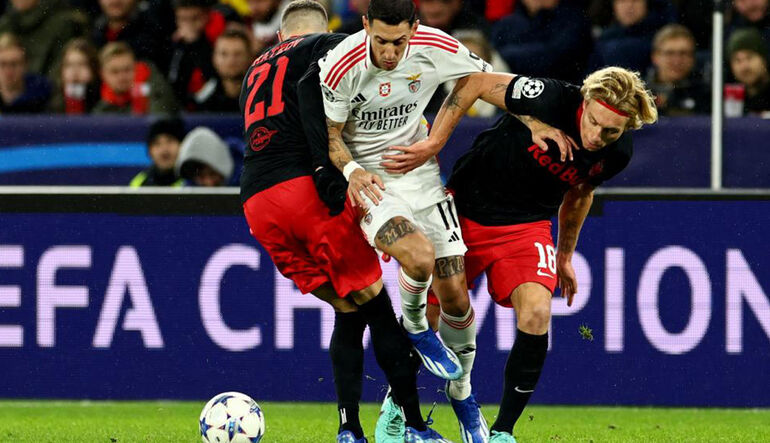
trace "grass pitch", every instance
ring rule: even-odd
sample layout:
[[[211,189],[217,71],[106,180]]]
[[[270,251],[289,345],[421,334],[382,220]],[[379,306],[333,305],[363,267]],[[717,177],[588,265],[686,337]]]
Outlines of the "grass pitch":
[[[568,407],[534,406],[526,409],[516,429],[515,435],[520,443],[561,441],[567,442],[770,442],[770,410],[596,407]],[[199,442],[197,419],[204,402],[89,402],[67,401],[0,401],[0,442],[60,443],[65,442],[111,443],[138,442]],[[300,443],[333,442],[336,431],[336,412],[333,404],[299,403],[266,403],[260,403],[266,415],[267,431],[263,441],[267,443]],[[436,421],[434,428],[453,441],[460,442],[455,420],[449,405],[439,405],[433,416]],[[362,422],[371,442],[379,405],[364,404],[361,411]],[[483,406],[482,410],[491,424],[497,411],[495,406]]]

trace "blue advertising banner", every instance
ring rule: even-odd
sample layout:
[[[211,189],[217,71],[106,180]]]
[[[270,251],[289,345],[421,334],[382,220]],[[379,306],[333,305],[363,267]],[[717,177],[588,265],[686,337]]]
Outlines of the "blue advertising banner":
[[[151,164],[146,149],[146,135],[151,122],[151,118],[116,116],[63,117],[59,116],[4,117],[0,122],[0,185],[127,185],[136,174]],[[606,186],[631,187],[710,187],[710,118],[705,117],[662,118],[658,123],[634,133],[634,157],[624,172],[608,182]],[[770,124],[758,117],[725,120],[723,168],[724,186],[728,188],[770,188],[770,175],[766,172],[769,157],[766,141],[770,138]],[[479,118],[464,118],[439,156],[442,174],[448,176],[456,160],[470,148],[476,136],[494,123],[495,119]],[[188,130],[201,125],[209,127],[227,141],[237,162],[243,151],[242,120],[236,116],[213,116],[189,115],[184,119]]]
[[[249,235],[235,195],[182,196],[79,196],[1,195],[0,204],[0,398],[201,399],[222,391],[241,390],[260,400],[334,400],[334,391],[327,349],[333,326],[333,310],[299,291],[276,271],[268,256]],[[686,201],[666,197],[605,194],[598,198],[582,232],[574,262],[580,290],[571,309],[562,298],[554,298],[550,352],[533,402],[555,404],[770,406],[770,224],[770,196],[697,197]],[[503,368],[515,334],[514,311],[497,306],[489,298],[483,277],[471,293],[479,329],[474,389],[482,402],[499,402]],[[385,380],[369,349],[367,357],[364,400],[380,399]],[[424,403],[441,399],[441,382],[424,373],[420,379]],[[391,298],[397,300],[396,263],[382,264]],[[593,341],[580,336],[580,326],[592,329]]]

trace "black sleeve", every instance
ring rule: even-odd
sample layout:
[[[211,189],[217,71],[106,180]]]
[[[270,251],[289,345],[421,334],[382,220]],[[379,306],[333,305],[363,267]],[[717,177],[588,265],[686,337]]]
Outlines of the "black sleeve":
[[[561,81],[545,78],[534,78],[523,76],[518,76],[508,85],[505,101],[507,109],[511,114],[532,116],[542,121],[547,122],[558,120],[560,115],[569,105],[569,100],[575,93],[576,86]]]
[[[348,36],[346,34],[336,33],[324,34],[315,45],[313,49],[312,60],[315,61],[325,56],[328,51],[334,48]]]
[[[615,148],[604,160],[601,165],[601,170],[596,174],[589,177],[588,182],[592,186],[597,187],[606,181],[612,178],[622,171],[629,163],[631,159],[633,150],[632,138],[630,134],[624,134],[616,142]]]
[[[325,115],[319,77],[320,69],[317,62],[313,62],[298,83],[297,90],[302,125],[311,153],[313,169],[330,164],[328,149],[328,133],[325,119]]]

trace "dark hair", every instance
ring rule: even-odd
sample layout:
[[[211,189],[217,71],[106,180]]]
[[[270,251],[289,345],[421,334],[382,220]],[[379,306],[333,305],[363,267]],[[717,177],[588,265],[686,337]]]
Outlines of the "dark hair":
[[[146,139],[148,147],[153,144],[158,136],[163,135],[168,135],[176,139],[181,143],[186,134],[183,121],[181,119],[174,117],[169,118],[162,118],[152,123],[148,131]]]
[[[408,22],[410,26],[413,25],[416,19],[416,8],[413,0],[371,0],[367,13],[367,17],[370,23],[375,20],[379,20],[389,25],[398,25],[404,21]]]
[[[281,25],[283,28],[286,24],[287,19],[292,13],[303,11],[314,11],[321,15],[326,22],[328,22],[328,14],[324,7],[316,1],[312,0],[293,0],[284,10],[281,19]]]
[[[252,54],[252,41],[248,34],[248,30],[243,28],[245,27],[241,24],[235,23],[230,23],[225,29],[217,38],[217,41],[221,39],[237,39],[242,41],[246,47],[247,53]]]
[[[189,8],[194,7],[206,9],[210,8],[217,2],[210,0],[173,0],[172,4],[174,9],[181,8]]]

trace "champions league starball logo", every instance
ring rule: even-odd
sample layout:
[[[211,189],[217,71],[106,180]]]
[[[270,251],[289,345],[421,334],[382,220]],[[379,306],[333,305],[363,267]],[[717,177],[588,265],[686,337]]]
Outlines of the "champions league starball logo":
[[[539,96],[543,92],[544,88],[544,84],[541,80],[533,79],[527,79],[523,86],[522,91],[523,95],[528,98],[535,98]]]

